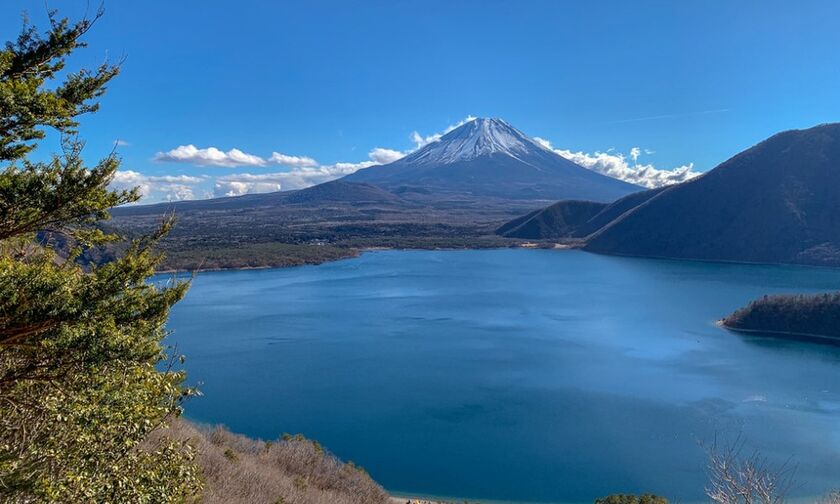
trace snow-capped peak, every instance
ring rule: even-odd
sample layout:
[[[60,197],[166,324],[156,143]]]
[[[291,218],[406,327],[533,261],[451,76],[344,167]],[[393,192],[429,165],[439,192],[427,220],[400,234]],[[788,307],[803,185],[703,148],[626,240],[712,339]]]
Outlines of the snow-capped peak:
[[[404,158],[403,162],[422,164],[431,163],[448,164],[460,161],[469,160],[481,156],[493,154],[504,154],[517,158],[535,149],[542,150],[541,146],[508,124],[504,120],[495,118],[478,118],[464,124],[448,133],[435,142],[427,145],[421,149]]]

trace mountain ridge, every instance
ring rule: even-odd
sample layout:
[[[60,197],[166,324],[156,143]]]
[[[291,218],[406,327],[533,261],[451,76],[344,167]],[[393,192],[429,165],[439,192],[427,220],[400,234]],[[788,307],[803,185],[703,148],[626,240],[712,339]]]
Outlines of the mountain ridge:
[[[585,238],[584,250],[607,254],[685,259],[773,263],[789,263],[840,266],[840,127],[840,123],[828,123],[809,128],[778,133],[739,153],[697,178],[663,189],[632,195],[611,205],[616,206],[638,198],[637,203],[586,234],[560,227],[541,232],[539,238],[562,236]],[[569,204],[560,201],[553,206]]]

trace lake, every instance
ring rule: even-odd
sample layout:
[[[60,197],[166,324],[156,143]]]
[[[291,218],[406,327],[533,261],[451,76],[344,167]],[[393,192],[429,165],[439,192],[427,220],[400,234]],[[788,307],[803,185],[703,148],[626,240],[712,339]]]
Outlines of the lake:
[[[655,492],[684,502],[703,500],[705,456],[701,444],[738,437],[778,464],[790,459],[797,465],[797,494],[814,496],[839,483],[840,463],[840,348],[738,335],[716,327],[715,321],[752,299],[768,293],[822,291],[840,288],[840,270],[786,266],[724,264],[607,257],[576,251],[511,249],[471,251],[382,251],[328,264],[284,269],[199,273],[185,299],[172,310],[170,342],[186,355],[190,383],[200,382],[204,396],[187,402],[186,416],[200,422],[224,424],[236,432],[272,440],[282,433],[301,433],[319,441],[340,457],[364,466],[388,490],[404,493],[519,502],[591,502],[594,497],[617,492]]]

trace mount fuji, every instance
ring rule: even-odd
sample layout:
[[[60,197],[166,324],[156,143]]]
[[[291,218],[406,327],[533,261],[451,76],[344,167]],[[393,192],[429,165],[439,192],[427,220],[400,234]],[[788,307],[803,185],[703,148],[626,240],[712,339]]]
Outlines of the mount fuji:
[[[379,247],[414,248],[473,248],[509,246],[512,239],[495,235],[496,228],[512,218],[545,206],[547,202],[565,199],[590,200],[581,204],[590,208],[611,202],[642,188],[588,170],[552,152],[500,119],[475,119],[456,128],[439,139],[390,164],[366,168],[345,177],[303,189],[180,202],[114,208],[108,228],[127,233],[145,233],[159,225],[161,216],[175,211],[180,223],[166,239],[167,267],[174,269],[273,266],[313,263],[354,255],[360,248]]]
[[[393,192],[402,193],[418,190],[429,191],[442,195],[454,193],[475,196],[520,200],[545,199],[549,200],[570,199],[610,202],[643,188],[586,169],[544,147],[503,120],[494,118],[479,118],[468,122],[451,131],[439,139],[392,163],[364,169],[344,177],[342,181],[372,184]]]

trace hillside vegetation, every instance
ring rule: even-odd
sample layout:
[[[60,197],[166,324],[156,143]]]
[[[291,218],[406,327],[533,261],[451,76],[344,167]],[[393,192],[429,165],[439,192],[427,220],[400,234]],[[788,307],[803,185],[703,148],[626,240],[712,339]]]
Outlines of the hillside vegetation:
[[[390,498],[387,492],[369,477],[365,471],[352,464],[340,461],[316,442],[297,436],[286,436],[274,442],[259,441],[235,434],[221,427],[204,427],[178,419],[167,429],[159,432],[155,435],[188,442],[195,448],[197,455],[196,463],[201,467],[204,485],[199,502],[207,504],[388,504]]]
[[[604,203],[585,201],[567,200],[543,209],[537,210],[517,219],[512,220],[497,229],[497,233],[503,236],[527,239],[556,239],[579,236],[578,229],[605,209],[608,205]]]
[[[609,204],[572,200],[562,200],[548,207],[537,210],[504,224],[496,230],[497,234],[511,238],[519,238],[536,240],[545,239],[553,240],[585,238],[651,198],[667,188],[657,188],[628,195]]]
[[[166,256],[161,269],[210,269],[260,267],[277,267],[319,263],[353,256],[365,248],[476,248],[505,247],[519,242],[493,234],[499,224],[538,205],[524,201],[514,202],[464,196],[439,199],[416,193],[412,202],[368,184],[334,181],[298,191],[289,191],[205,200],[113,208],[113,219],[102,228],[131,237],[152,232],[166,215],[175,215],[178,225],[159,243]],[[108,250],[93,257],[105,258],[114,251]]]
[[[724,318],[721,322],[724,327],[735,330],[795,336],[811,336],[831,339],[840,344],[840,293],[826,293],[814,295],[784,295],[766,296],[753,302]]]
[[[780,133],[737,155],[700,177],[677,185],[628,196],[606,207],[594,216],[567,210],[580,206],[579,202],[561,202],[529,216],[525,221],[502,226],[499,231],[503,236],[537,239],[555,239],[559,237],[586,238],[585,250],[599,253],[636,256],[748,262],[789,263],[840,266],[840,168],[840,124],[834,123]],[[570,215],[575,218],[556,218]]]

